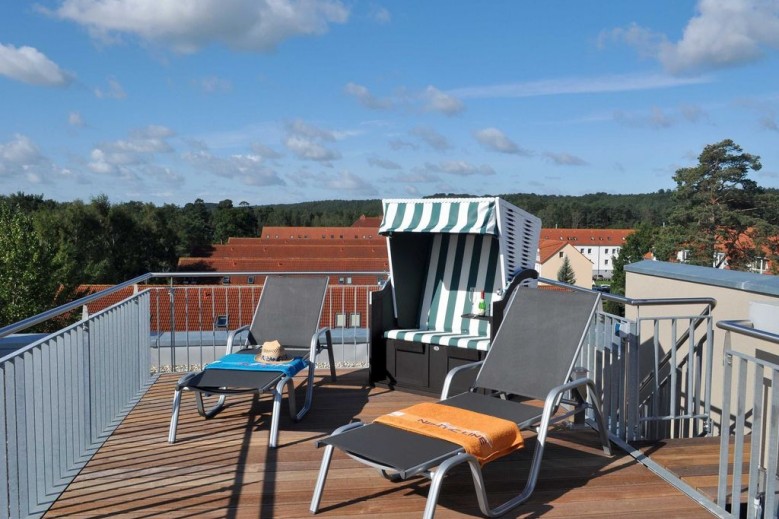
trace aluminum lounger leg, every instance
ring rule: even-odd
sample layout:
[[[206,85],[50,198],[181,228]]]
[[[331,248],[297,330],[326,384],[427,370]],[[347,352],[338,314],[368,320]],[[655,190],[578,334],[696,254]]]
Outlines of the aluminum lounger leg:
[[[310,409],[312,405],[314,385],[315,367],[315,362],[311,361],[309,365],[309,369],[307,377],[306,397],[303,408],[296,415],[292,414],[290,415],[297,421],[301,420]],[[294,412],[292,409],[290,413]]]
[[[172,408],[172,414],[169,429],[168,443],[175,443],[176,437],[176,432],[178,421],[180,408],[181,394],[181,389],[177,388],[174,393]]]
[[[317,479],[314,492],[310,506],[310,512],[316,514],[318,510],[327,476],[331,459],[333,454],[334,447],[328,444],[325,448],[322,461],[320,466],[320,470]]]
[[[269,435],[269,448],[277,448],[280,410],[283,386],[284,381],[283,380],[272,390],[273,398],[273,403],[271,425]]]
[[[477,460],[473,456],[466,454],[460,454],[446,460],[437,467],[432,477],[425,508],[423,515],[423,519],[433,519],[443,479],[448,471],[455,466],[467,462],[470,467],[479,504],[481,510],[486,516],[491,516],[488,506],[486,492],[480,467]]]
[[[220,396],[216,404],[207,411],[205,410],[204,406],[203,395],[201,391],[196,391],[196,404],[198,412],[200,415],[206,418],[211,418],[223,409],[226,399],[226,395],[220,395]]]
[[[284,386],[287,385],[288,398],[290,410],[290,415],[294,420],[295,416],[295,407],[296,409],[294,390],[294,383],[291,377],[283,377],[277,384],[272,391],[273,397],[273,403],[272,416],[269,440],[269,448],[276,448],[278,443],[280,412]]]
[[[330,463],[333,453],[334,447],[328,444],[325,448],[322,461],[316,483],[314,492],[310,506],[311,513],[316,514],[318,510],[329,468]],[[361,422],[354,422],[337,428],[331,435],[332,436],[357,428],[364,426],[365,424]]]

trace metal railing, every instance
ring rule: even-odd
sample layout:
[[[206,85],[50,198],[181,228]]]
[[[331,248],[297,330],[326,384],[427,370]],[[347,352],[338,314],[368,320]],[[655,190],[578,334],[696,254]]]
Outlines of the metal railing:
[[[100,300],[110,296],[127,298],[89,315],[85,309],[82,320],[0,359],[0,519],[42,516],[156,379],[164,359],[159,337],[169,333],[168,354],[173,369],[184,369],[207,359],[208,339],[194,345],[188,342],[190,330],[177,329],[179,307],[189,325],[189,316],[205,324],[196,331],[209,337],[215,354],[221,355],[224,350],[214,342],[217,313],[200,304],[198,312],[188,315],[196,306],[176,304],[202,289],[252,292],[253,303],[239,296],[233,322],[228,320],[228,327],[237,327],[250,322],[261,287],[216,286],[212,287],[174,285],[173,279],[238,275],[301,274],[297,273],[149,273],[0,329],[0,337],[19,332],[63,314],[95,305],[104,306]],[[352,310],[366,308],[360,323],[369,323],[367,301],[372,287],[351,285],[331,285],[325,305],[330,313],[325,324],[339,330],[342,345],[360,340]],[[324,272],[307,274],[339,276],[352,274],[386,276],[383,272],[357,273]],[[168,279],[168,286],[141,288],[156,278]],[[175,362],[176,348],[183,348],[184,366]],[[203,355],[195,363],[190,356],[196,349]],[[177,345],[177,330],[187,332]]]
[[[632,308],[633,318],[621,317],[601,310],[597,312],[578,363],[586,368],[598,387],[612,437],[626,443],[639,440],[693,436],[710,432],[712,355],[713,351],[713,324],[711,312],[717,302],[711,298],[677,298],[637,299],[604,293],[601,298]],[[667,316],[641,316],[648,308],[659,306],[681,308],[678,314]],[[588,290],[545,278],[538,278],[541,283],[576,290]],[[704,310],[700,314],[686,315],[681,309],[691,306],[704,305]]]
[[[150,368],[149,345],[149,293],[142,292],[0,359],[0,386],[3,391],[0,404],[0,518],[38,517],[43,514],[120,422],[154,380]]]
[[[745,513],[748,518],[775,517],[779,514],[779,500],[777,500],[779,460],[779,365],[735,350],[732,335],[759,340],[759,345],[767,348],[763,351],[775,356],[776,347],[779,343],[779,335],[752,328],[750,321],[718,321],[717,327],[726,331],[724,355],[725,367],[723,390],[722,420],[717,495],[717,505],[731,517],[740,517]]]
[[[224,354],[228,332],[251,323],[263,286],[259,285],[175,285],[148,287],[151,294],[151,307],[152,345],[155,362],[154,369],[164,372],[179,372],[196,370]],[[367,334],[370,293],[379,289],[379,285],[368,285],[330,284],[326,293],[320,326],[330,328],[334,342],[336,367],[367,367]],[[327,367],[326,362],[320,362],[320,367]]]

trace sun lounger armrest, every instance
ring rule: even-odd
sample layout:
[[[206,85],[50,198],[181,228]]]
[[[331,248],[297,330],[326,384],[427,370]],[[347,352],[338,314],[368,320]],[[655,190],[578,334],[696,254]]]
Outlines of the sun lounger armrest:
[[[246,325],[231,331],[228,336],[227,340],[226,349],[226,354],[232,354],[233,345],[235,338],[235,336],[241,333],[249,330],[250,325]]]
[[[332,352],[332,341],[331,328],[326,327],[319,330],[312,336],[310,348],[310,358],[315,359],[317,354],[323,349],[330,349]],[[325,338],[325,344],[323,347],[320,341],[323,334]]]
[[[199,373],[195,372],[191,372],[182,376],[177,383],[177,388],[180,389],[189,385],[189,381],[196,375]]]
[[[480,368],[484,361],[476,361],[478,362],[471,363],[456,367],[450,370],[447,374],[444,382],[440,399],[444,400],[448,398],[451,385],[455,376],[457,376],[463,372],[472,370],[476,368]]]

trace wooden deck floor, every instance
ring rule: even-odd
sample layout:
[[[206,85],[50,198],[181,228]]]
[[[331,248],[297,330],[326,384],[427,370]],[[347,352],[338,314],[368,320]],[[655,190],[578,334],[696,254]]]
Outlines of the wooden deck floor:
[[[308,508],[322,453],[312,442],[354,418],[365,420],[430,398],[407,393],[365,387],[365,372],[341,373],[338,383],[318,379],[314,408],[302,422],[293,425],[287,417],[281,422],[280,447],[272,451],[267,448],[270,402],[266,397],[252,408],[249,398],[238,399],[214,419],[204,420],[195,413],[193,395],[184,394],[177,444],[169,445],[166,440],[175,375],[164,376],[155,384],[64,493],[45,517],[197,517],[210,518],[311,517]],[[612,458],[603,457],[593,431],[561,431],[553,432],[537,488],[531,500],[505,517],[711,517],[704,509],[621,452]],[[422,516],[429,482],[422,478],[394,484],[342,455],[335,454],[322,503],[321,517],[355,516],[393,518]],[[484,471],[493,506],[516,494],[524,484],[534,443],[530,437],[525,450],[489,464]],[[443,486],[437,517],[481,517],[468,471],[464,468],[453,472]]]

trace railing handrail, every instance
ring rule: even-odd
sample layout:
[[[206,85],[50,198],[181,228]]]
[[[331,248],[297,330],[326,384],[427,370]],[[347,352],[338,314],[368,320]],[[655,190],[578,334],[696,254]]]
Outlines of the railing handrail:
[[[750,337],[767,341],[775,344],[779,344],[779,335],[767,331],[754,328],[752,321],[748,320],[721,320],[716,323],[718,328]]]
[[[602,299],[621,303],[633,306],[650,306],[673,305],[704,304],[711,309],[715,308],[717,303],[716,299],[709,297],[671,298],[654,298],[650,299],[644,298],[632,298],[603,292],[601,296]],[[592,289],[568,284],[560,281],[547,278],[539,277],[538,281],[547,284],[576,290],[587,291],[592,291]]]
[[[278,272],[258,271],[224,272],[214,271],[212,272],[152,272],[141,275],[119,284],[114,285],[52,309],[0,328],[0,338],[16,333],[83,306],[91,302],[112,294],[134,285],[147,282],[151,279],[158,278],[220,277],[241,275],[251,276],[266,275],[356,275],[388,275],[387,271],[326,271],[306,272],[292,271]]]

